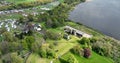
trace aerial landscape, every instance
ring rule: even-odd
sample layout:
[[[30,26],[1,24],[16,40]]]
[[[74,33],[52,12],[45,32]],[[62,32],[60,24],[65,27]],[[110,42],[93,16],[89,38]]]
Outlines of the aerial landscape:
[[[0,0],[0,63],[120,63],[120,28],[119,30],[120,24],[120,17],[119,19],[120,11],[120,1],[116,0]]]

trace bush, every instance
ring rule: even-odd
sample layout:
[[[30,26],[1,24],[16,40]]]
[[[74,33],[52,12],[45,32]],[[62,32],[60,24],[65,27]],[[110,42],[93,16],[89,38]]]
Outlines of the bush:
[[[58,44],[58,42],[54,42],[53,45],[57,46]]]
[[[15,53],[13,53],[9,54],[11,53],[7,54],[2,58],[3,63],[19,63],[17,62],[22,63],[23,63],[23,58],[22,58]]]
[[[10,52],[9,47],[9,42],[4,41],[0,43],[0,49],[2,53],[2,54],[6,54]]]
[[[0,59],[2,55],[2,53],[0,49]]]
[[[39,40],[38,42],[34,42],[32,45],[32,51],[36,53],[39,53],[40,47],[41,49],[42,44]]]
[[[54,51],[51,49],[47,49],[47,58],[51,59],[49,58],[55,58],[55,51]]]
[[[71,52],[78,55],[83,56],[83,52],[82,48],[78,45],[76,46],[71,49]]]
[[[110,56],[112,51],[112,45],[108,42],[104,42],[98,41],[95,43],[93,43],[92,48],[92,50],[99,54],[103,56]]]
[[[90,43],[95,43],[98,39],[94,37],[92,38],[90,38]]]
[[[14,40],[12,34],[9,32],[4,32],[3,35],[4,40],[10,42],[12,42]]]
[[[68,63],[75,63],[75,59],[74,56],[70,55],[68,59],[67,60]]]
[[[54,49],[54,44],[49,44],[49,48],[52,49]]]
[[[85,58],[89,58],[91,56],[91,52],[89,48],[85,48],[84,51],[84,56]]]
[[[32,36],[27,36],[25,39],[25,40],[30,51],[31,51],[32,47],[32,45],[35,41],[35,38]]]
[[[46,39],[59,40],[61,39],[61,35],[58,33],[51,31],[47,31],[44,35],[45,40]]]
[[[90,40],[87,38],[83,37],[79,42],[80,44],[84,44],[85,46],[86,42],[89,46],[90,44]]]
[[[47,56],[47,54],[46,49],[41,48],[39,52],[39,54],[42,58],[46,58]]]
[[[43,58],[50,58],[48,59],[53,58],[55,57],[55,51],[51,49],[47,48],[49,49],[44,48],[40,48],[39,53],[39,55]]]

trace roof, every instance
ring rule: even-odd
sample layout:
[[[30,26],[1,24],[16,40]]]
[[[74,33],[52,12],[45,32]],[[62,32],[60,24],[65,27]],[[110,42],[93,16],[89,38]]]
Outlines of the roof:
[[[76,31],[76,33],[83,35],[83,37],[89,38],[93,36],[86,33],[76,29],[69,26],[65,26],[64,28],[70,29]]]

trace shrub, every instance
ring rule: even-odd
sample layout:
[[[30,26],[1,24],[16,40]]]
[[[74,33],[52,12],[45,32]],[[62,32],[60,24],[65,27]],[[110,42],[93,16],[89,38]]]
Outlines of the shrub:
[[[89,48],[84,48],[84,56],[85,58],[89,58],[91,54],[91,52]]]
[[[32,51],[36,53],[39,53],[40,47],[41,49],[42,43],[40,42],[34,42],[32,45]]]
[[[31,51],[32,45],[35,41],[35,38],[32,36],[27,36],[25,39],[25,40],[30,51]]]
[[[47,31],[44,36],[45,40],[46,39],[58,40],[61,39],[61,35],[58,33],[51,31]]]
[[[2,55],[2,53],[0,49],[0,59]]]
[[[7,54],[2,58],[3,63],[19,63],[17,62],[22,63],[23,63],[23,58],[22,58],[15,53],[13,53],[9,54],[11,53]]]
[[[85,44],[83,45],[87,44],[85,43],[90,44],[90,40],[87,38],[83,37],[79,42],[81,44]]]
[[[98,39],[94,37],[92,38],[90,38],[90,42],[93,43],[95,43]]]
[[[104,42],[98,41],[95,43],[93,43],[92,48],[92,50],[99,54],[103,56],[110,56],[112,51],[111,48],[112,50],[112,45],[108,42]]]
[[[41,48],[39,52],[39,54],[42,58],[46,58],[47,57],[46,53],[47,55],[46,49]]]
[[[54,51],[51,49],[47,49],[47,58],[50,58],[48,59],[53,58],[55,57],[55,51]]]
[[[10,42],[14,41],[13,40],[13,37],[11,33],[9,32],[4,32],[3,35],[4,40]]]
[[[71,52],[78,55],[83,56],[83,52],[82,48],[78,45],[76,46],[74,46],[71,50]]]
[[[67,60],[68,63],[75,63],[75,59],[74,56],[70,55],[68,59]]]
[[[53,45],[57,46],[58,44],[58,42],[54,42]]]
[[[53,44],[49,44],[49,48],[52,49],[54,48],[54,45]]]

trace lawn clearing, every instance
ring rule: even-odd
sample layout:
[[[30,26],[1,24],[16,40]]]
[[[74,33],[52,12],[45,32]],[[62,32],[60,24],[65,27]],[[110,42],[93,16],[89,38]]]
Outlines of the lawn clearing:
[[[43,58],[39,58],[41,57],[37,54],[34,54],[32,53],[27,60],[27,62],[25,63],[49,63],[50,61],[50,59]]]
[[[77,59],[79,63],[114,63],[112,59],[102,56],[101,56],[94,52],[92,52],[92,56],[88,59],[84,58],[85,57],[81,57],[77,55],[75,55],[73,54],[76,59]]]
[[[68,41],[64,39],[58,40],[58,42],[57,40],[58,44],[59,45],[55,46],[55,50],[58,50],[58,52],[56,52],[57,57],[60,56],[61,56],[66,53],[72,48],[76,45],[78,44],[77,41],[78,40],[80,39],[74,36],[72,36],[72,39],[68,40]],[[27,63],[50,63],[51,59],[52,61],[53,59],[42,58],[41,59],[39,55],[35,54],[31,54],[27,60]],[[47,43],[53,43],[55,41],[51,40],[47,40],[50,41]]]
[[[2,60],[0,58],[0,63],[2,63]]]
[[[59,51],[57,52],[56,53],[57,56],[61,56],[67,52],[76,45],[79,43],[77,41],[81,39],[75,36],[72,36],[71,34],[71,38],[72,39],[68,40],[63,39],[55,41],[53,40],[47,40],[48,43],[58,42],[58,45],[54,47],[56,51],[57,50]]]
[[[8,2],[15,3],[15,4],[27,2],[32,2],[37,0],[5,0]]]
[[[33,2],[37,1],[42,2],[51,2],[53,0],[5,0],[8,2],[16,4],[22,3]]]
[[[66,53],[67,52],[76,45],[78,44],[77,41],[78,40],[80,39],[74,36],[72,36],[72,39],[68,40],[68,41],[64,39],[63,39],[59,41],[59,45],[55,47],[56,48],[54,49],[59,51],[56,53],[59,57],[60,54],[60,56]]]

